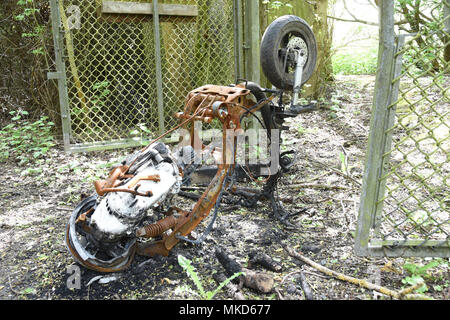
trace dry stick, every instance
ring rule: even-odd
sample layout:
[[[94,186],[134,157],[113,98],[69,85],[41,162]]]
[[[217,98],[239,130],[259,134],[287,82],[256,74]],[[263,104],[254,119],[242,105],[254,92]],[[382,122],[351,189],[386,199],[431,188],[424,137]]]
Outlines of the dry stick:
[[[11,279],[9,275],[8,276],[10,290],[14,293],[18,295],[22,294],[14,289],[13,288],[11,283]]]
[[[311,289],[309,286],[309,285],[306,280],[306,278],[303,271],[295,271],[288,274],[284,277],[283,278],[280,284],[280,285],[283,284],[288,277],[293,275],[295,274],[299,274],[299,276],[300,284],[302,288],[305,295],[305,298],[308,300],[313,300],[313,297]]]
[[[313,181],[317,180],[329,174],[327,173],[323,173],[321,174],[306,180],[297,182],[294,184],[302,184],[309,183]]]
[[[329,197],[319,200],[315,201],[306,201],[307,204],[316,204],[324,202],[331,200],[333,200],[333,198]]]
[[[414,297],[417,297],[417,299],[425,298],[429,298],[423,295],[411,294],[414,291],[420,287],[423,286],[423,282],[419,282],[414,285],[404,289],[399,292],[399,299],[403,297],[407,298],[406,299],[410,298],[415,299]]]
[[[357,186],[361,186],[363,184],[357,180],[349,175],[342,172],[335,168],[331,167],[328,165],[324,164],[319,161],[313,159],[309,159],[309,160],[326,169],[328,169],[334,172],[335,173],[340,175],[350,180],[356,184]]]
[[[323,275],[316,273],[307,271],[303,271],[303,273],[308,274],[321,278],[325,279],[329,279],[329,276]]]
[[[300,284],[301,286],[305,295],[305,298],[308,300],[313,300],[313,297],[311,289],[309,285],[303,272],[300,272],[300,278],[299,276]]]
[[[374,284],[362,279],[358,279],[353,277],[347,276],[343,274],[329,269],[311,260],[296,252],[292,249],[287,246],[283,245],[283,247],[290,256],[303,262],[316,269],[317,270],[322,272],[339,280],[348,282],[368,289],[377,291],[381,293],[392,297],[398,299],[406,298],[407,299],[413,298],[414,299],[429,299],[429,297],[423,295],[409,294],[424,283],[419,283],[411,287],[405,289],[399,292]]]
[[[288,186],[294,189],[308,188],[315,189],[342,190],[348,190],[350,189],[345,187],[339,186],[330,185],[318,184],[293,184]]]
[[[275,287],[274,291],[278,294],[279,300],[284,300],[284,298],[277,287],[276,289]]]

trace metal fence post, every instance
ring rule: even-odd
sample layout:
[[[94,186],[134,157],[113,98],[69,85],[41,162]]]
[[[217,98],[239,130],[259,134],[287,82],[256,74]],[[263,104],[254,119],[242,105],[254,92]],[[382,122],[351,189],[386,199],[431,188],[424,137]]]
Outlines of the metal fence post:
[[[391,103],[391,99],[395,46],[394,19],[394,7],[393,0],[385,0],[381,2],[380,11],[380,20],[378,64],[370,125],[370,130],[365,162],[365,168],[362,187],[358,222],[356,232],[355,253],[358,255],[366,255],[368,250],[370,232],[375,222],[377,202],[383,192],[380,188],[379,180],[382,170],[382,160],[385,149],[385,133],[388,120],[388,107]]]
[[[238,79],[243,77],[243,58],[242,47],[243,43],[242,36],[243,38],[242,23],[242,4],[241,0],[233,0],[233,4],[234,26],[234,39],[235,61],[235,83]]]
[[[60,29],[61,21],[58,3],[59,0],[50,0],[52,26],[55,54],[56,73],[48,72],[48,79],[57,79],[58,83],[59,98],[61,115],[63,138],[64,145],[66,152],[70,146],[70,133],[71,129],[70,122],[70,114],[68,102],[69,100],[68,95],[65,65],[63,60],[64,50],[64,44]]]
[[[157,92],[158,121],[159,129],[160,134],[164,133],[165,129],[164,118],[164,105],[162,87],[162,77],[161,56],[160,33],[159,19],[158,0],[153,0],[153,13],[154,31],[155,53],[156,82]]]
[[[245,0],[245,32],[246,36],[244,49],[246,53],[245,56],[245,63],[246,69],[245,71],[246,79],[258,83],[260,82],[260,34],[259,11],[259,1],[249,0]]]

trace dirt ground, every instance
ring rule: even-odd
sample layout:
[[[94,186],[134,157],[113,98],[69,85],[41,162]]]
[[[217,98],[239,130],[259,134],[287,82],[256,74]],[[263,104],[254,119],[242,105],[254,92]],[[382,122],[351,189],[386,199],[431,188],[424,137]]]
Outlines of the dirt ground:
[[[373,280],[374,274],[379,275],[379,284],[393,290],[400,290],[407,286],[401,281],[408,275],[402,267],[406,261],[423,265],[430,259],[382,258],[357,257],[354,253],[354,234],[357,218],[374,83],[374,76],[340,76],[330,94],[336,110],[325,108],[287,120],[291,130],[284,133],[285,148],[296,150],[297,160],[290,172],[281,179],[278,192],[286,209],[294,214],[289,220],[297,227],[292,231],[271,216],[268,203],[263,202],[255,209],[239,208],[233,211],[220,210],[213,229],[201,245],[179,243],[168,256],[149,259],[138,255],[129,269],[112,275],[117,278],[109,283],[90,282],[95,276],[104,275],[81,267],[81,289],[68,289],[68,267],[75,264],[65,245],[65,228],[72,210],[80,200],[80,194],[90,194],[94,191],[92,181],[106,176],[109,168],[132,151],[126,150],[73,154],[66,154],[60,146],[51,151],[41,169],[29,172],[13,163],[3,163],[0,194],[2,209],[0,213],[0,299],[70,299],[162,299],[167,300],[200,299],[195,285],[178,263],[177,256],[181,254],[191,260],[207,290],[212,290],[218,286],[213,279],[213,273],[224,271],[215,256],[215,248],[220,246],[245,267],[248,263],[250,252],[264,251],[283,267],[281,272],[268,271],[260,267],[253,267],[274,276],[274,291],[264,294],[245,287],[241,289],[246,299],[268,300],[287,299],[306,299],[300,284],[298,271],[302,270],[316,300],[352,300],[391,299],[375,292],[344,281],[337,280],[289,256],[280,244],[294,248],[310,259],[328,268],[360,279]],[[426,280],[428,288],[427,295],[437,300],[450,299],[448,268],[434,268]],[[349,176],[342,175],[340,154],[346,155]],[[223,289],[213,299],[230,299]],[[207,224],[208,219],[196,231],[200,234]],[[291,186],[300,183],[307,186],[298,189]]]

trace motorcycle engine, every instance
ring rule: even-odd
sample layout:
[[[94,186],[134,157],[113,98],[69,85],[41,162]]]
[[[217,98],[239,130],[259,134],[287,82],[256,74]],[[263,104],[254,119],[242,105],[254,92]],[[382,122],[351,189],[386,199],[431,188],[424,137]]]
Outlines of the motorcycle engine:
[[[126,165],[130,166],[127,172],[130,176],[116,188],[135,190],[139,195],[133,193],[116,191],[107,193],[101,197],[94,195],[86,199],[75,209],[69,222],[67,234],[67,242],[69,250],[80,263],[92,269],[105,268],[112,271],[118,270],[126,264],[136,241],[136,230],[142,227],[144,223],[155,223],[158,219],[157,214],[152,210],[161,206],[169,206],[174,195],[179,192],[181,186],[185,181],[179,172],[183,172],[185,179],[195,168],[195,154],[191,146],[183,147],[173,154],[164,143],[157,143],[130,156],[117,166]],[[86,220],[83,228],[77,223],[77,219],[88,210],[94,211]],[[144,177],[159,176],[159,179],[149,180]]]

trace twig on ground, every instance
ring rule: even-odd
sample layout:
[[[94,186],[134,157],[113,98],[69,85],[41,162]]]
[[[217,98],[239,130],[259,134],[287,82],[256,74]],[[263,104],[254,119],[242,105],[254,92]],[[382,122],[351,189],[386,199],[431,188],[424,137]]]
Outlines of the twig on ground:
[[[276,289],[275,287],[274,291],[278,294],[279,300],[284,300],[284,298],[277,287]]]
[[[250,259],[249,260],[248,266],[250,269],[254,265],[259,265],[269,270],[276,272],[281,272],[282,268],[280,264],[279,264],[275,261],[268,255],[262,252],[251,252],[249,255]]]
[[[299,276],[300,284],[307,300],[313,300],[313,297],[311,289],[309,286],[309,285],[306,280],[306,278],[304,274],[304,271],[294,271],[284,276],[280,284],[283,284],[287,278],[295,274],[299,274]]]
[[[10,276],[8,276],[10,290],[14,293],[18,295],[22,294],[14,289],[13,288],[11,282]]]
[[[314,201],[306,201],[307,204],[316,204],[326,202],[334,199],[330,197],[325,198],[320,200]],[[304,199],[303,201],[305,201]]]
[[[292,184],[288,186],[294,189],[300,189],[304,188],[309,189],[307,188],[316,189],[320,189],[339,190],[347,190],[351,189],[346,187],[334,185],[316,184]]]
[[[417,284],[412,287],[407,288],[399,292],[369,282],[365,280],[356,278],[349,276],[343,274],[329,269],[305,257],[294,250],[288,246],[282,245],[285,250],[290,256],[303,262],[316,269],[317,270],[322,272],[339,280],[348,282],[368,289],[377,291],[385,295],[398,299],[403,299],[401,298],[410,299],[412,298],[417,299],[431,299],[425,295],[407,294],[418,288],[419,284]],[[424,285],[421,282],[420,285]]]
[[[303,181],[297,182],[295,183],[298,184],[302,184],[309,183],[313,181],[317,180],[329,174],[327,173],[323,173],[314,177]]]
[[[413,295],[416,296],[416,295],[411,293],[420,287],[423,286],[423,282],[419,282],[414,285],[404,289],[399,292],[399,299],[405,296],[410,295],[409,299],[410,297],[411,299]],[[424,296],[422,295],[417,295],[418,296]]]
[[[283,277],[283,278],[280,284],[281,285],[285,282],[287,278],[295,274],[302,272],[303,271],[295,271],[293,272],[292,272]]]
[[[319,161],[312,159],[310,159],[308,160],[322,167],[323,168],[331,170],[335,173],[340,175],[344,177],[349,180],[350,180],[358,186],[360,187],[362,185],[361,182],[360,182],[349,175],[348,175],[337,169],[329,166],[329,165],[324,164]]]
[[[302,271],[306,274],[309,274],[317,277],[325,279],[329,279],[329,276],[323,275],[308,271]]]
[[[299,281],[300,279],[300,284],[302,288],[305,295],[306,300],[313,300],[313,297],[311,289],[309,285],[303,272],[300,272]]]

